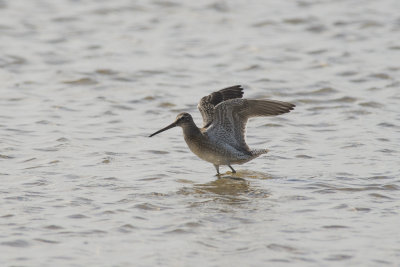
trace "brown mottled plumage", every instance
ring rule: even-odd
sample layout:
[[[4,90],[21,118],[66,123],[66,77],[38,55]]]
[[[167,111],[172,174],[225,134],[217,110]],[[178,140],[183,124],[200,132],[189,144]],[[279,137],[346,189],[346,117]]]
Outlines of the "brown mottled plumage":
[[[213,119],[214,111],[215,106],[220,103],[227,100],[237,98],[242,98],[243,94],[243,89],[240,85],[236,85],[226,88],[222,89],[216,92],[214,92],[207,96],[204,96],[200,101],[197,107],[202,115],[203,119],[203,127],[206,128],[210,125]]]
[[[234,164],[243,164],[269,151],[266,149],[250,149],[245,141],[245,136],[246,124],[249,118],[260,116],[272,116],[286,113],[293,109],[295,105],[290,103],[272,100],[254,100],[242,99],[243,93],[243,88],[238,85],[220,90],[202,98],[197,106],[203,116],[203,128],[198,128],[194,122],[191,115],[187,113],[182,113],[178,115],[174,123],[150,135],[150,137],[169,129],[178,126],[182,127],[185,140],[191,151],[203,160],[213,163],[219,176],[219,165],[228,165],[234,173],[235,171],[231,165]]]

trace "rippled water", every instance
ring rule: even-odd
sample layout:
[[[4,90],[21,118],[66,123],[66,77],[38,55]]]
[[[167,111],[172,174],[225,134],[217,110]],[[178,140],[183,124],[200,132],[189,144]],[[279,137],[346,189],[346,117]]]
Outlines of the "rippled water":
[[[400,42],[400,2],[396,0],[375,1],[369,0],[328,1],[316,0],[282,1],[90,1],[28,1],[0,1],[0,152],[1,204],[0,265],[7,266],[229,266],[301,265],[312,266],[348,265],[371,266],[396,265],[400,263],[399,213],[400,205]],[[270,153],[237,168],[238,174],[227,173],[220,179],[215,178],[213,166],[190,153],[183,140],[180,129],[174,129],[150,139],[147,135],[173,121],[178,112],[191,112],[199,125],[202,119],[196,108],[198,99],[212,91],[235,84],[244,84],[246,98],[269,98],[296,103],[294,112],[277,117],[253,119],[248,126],[248,142],[252,148],[270,148]]]

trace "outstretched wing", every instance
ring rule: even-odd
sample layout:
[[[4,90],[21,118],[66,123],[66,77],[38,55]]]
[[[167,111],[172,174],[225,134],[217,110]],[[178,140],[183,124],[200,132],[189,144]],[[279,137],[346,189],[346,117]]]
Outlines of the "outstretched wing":
[[[209,95],[202,98],[198,104],[198,108],[202,115],[203,119],[203,127],[205,128],[209,126],[212,122],[214,115],[214,108],[220,103],[229,99],[242,98],[243,94],[243,89],[240,84],[226,88],[222,89],[216,92],[214,92]]]
[[[213,120],[211,125],[207,130],[209,137],[224,138],[224,141],[228,143],[232,146],[240,150],[249,151],[249,149],[245,141],[245,136],[246,124],[249,118],[261,116],[273,116],[283,114],[289,112],[296,106],[290,103],[272,100],[259,100],[237,99],[234,99],[226,101],[219,104],[215,107]]]

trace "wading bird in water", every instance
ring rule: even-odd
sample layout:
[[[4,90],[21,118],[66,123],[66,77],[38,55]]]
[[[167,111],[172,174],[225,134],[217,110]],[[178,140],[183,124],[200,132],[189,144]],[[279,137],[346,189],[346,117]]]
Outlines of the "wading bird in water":
[[[200,158],[213,164],[219,176],[219,165],[227,165],[234,173],[236,172],[231,165],[236,164],[243,164],[269,151],[266,149],[250,149],[246,143],[245,138],[246,124],[249,118],[263,116],[273,116],[286,113],[293,109],[295,105],[290,103],[273,100],[257,100],[243,99],[243,88],[239,85],[237,85],[220,90],[202,98],[197,106],[203,116],[203,128],[198,128],[194,122],[192,116],[188,113],[182,113],[178,114],[175,121],[166,127],[150,135],[150,137],[177,126],[182,127],[184,138],[190,150]]]

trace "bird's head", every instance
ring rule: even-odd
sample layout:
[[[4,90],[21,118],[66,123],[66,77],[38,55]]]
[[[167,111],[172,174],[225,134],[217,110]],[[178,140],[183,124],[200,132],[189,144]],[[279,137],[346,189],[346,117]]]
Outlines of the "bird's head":
[[[192,117],[189,113],[185,113],[185,112],[177,115],[176,120],[171,124],[150,135],[149,137],[151,137],[157,134],[167,130],[173,128],[177,126],[184,127],[193,123],[193,119]]]
[[[181,127],[185,125],[186,124],[190,124],[193,120],[192,116],[188,113],[184,113],[186,112],[182,113],[181,113],[177,115],[175,122],[177,125],[175,126],[181,126]]]

